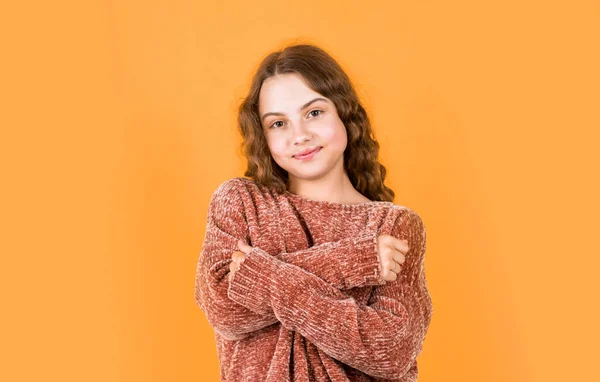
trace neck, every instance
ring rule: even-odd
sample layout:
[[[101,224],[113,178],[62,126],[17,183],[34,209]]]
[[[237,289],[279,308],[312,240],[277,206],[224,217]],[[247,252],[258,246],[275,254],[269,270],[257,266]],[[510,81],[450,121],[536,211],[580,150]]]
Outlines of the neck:
[[[324,177],[312,179],[301,179],[294,177],[290,177],[288,190],[289,192],[315,200],[344,203],[350,200],[355,200],[360,193],[354,188],[345,170],[340,173],[330,173]]]

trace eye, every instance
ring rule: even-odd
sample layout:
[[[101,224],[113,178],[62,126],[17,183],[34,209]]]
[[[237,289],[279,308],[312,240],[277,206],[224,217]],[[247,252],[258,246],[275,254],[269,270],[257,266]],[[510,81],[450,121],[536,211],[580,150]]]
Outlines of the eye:
[[[323,113],[323,111],[319,109],[315,109],[311,111],[307,114],[314,116],[312,117],[316,117]],[[283,123],[283,121],[279,120],[277,120],[270,125],[269,128],[280,127],[280,126],[275,125],[278,123]],[[313,114],[311,113],[316,113],[315,112],[319,114]]]
[[[318,112],[320,113],[316,115],[312,115],[316,117],[317,115],[318,117],[318,115],[323,113],[323,111],[318,109],[316,109],[309,112],[309,115],[311,115],[311,113]]]
[[[281,121],[275,121],[274,123],[270,125],[270,128],[273,128],[274,125],[280,122],[284,123]]]

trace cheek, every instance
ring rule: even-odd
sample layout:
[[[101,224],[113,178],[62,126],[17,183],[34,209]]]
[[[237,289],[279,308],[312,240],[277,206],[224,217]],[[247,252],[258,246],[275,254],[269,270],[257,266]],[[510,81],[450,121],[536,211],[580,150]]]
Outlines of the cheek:
[[[326,143],[327,142],[330,147],[334,147],[339,149],[343,151],[347,144],[347,137],[345,128],[343,124],[340,120],[337,120],[332,123],[328,129],[323,129],[322,137]]]
[[[280,139],[276,140],[274,139],[270,139],[272,140],[267,140],[270,152],[275,159],[282,158],[286,157],[287,155],[286,145],[284,141]]]

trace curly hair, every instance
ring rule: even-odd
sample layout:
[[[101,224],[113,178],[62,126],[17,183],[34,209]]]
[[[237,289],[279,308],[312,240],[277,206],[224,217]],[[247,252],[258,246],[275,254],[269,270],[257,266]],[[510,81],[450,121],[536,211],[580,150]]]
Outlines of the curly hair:
[[[334,103],[340,119],[344,124],[348,138],[343,160],[345,170],[354,188],[370,200],[393,202],[395,194],[393,190],[384,185],[387,170],[378,160],[379,144],[376,140],[368,117],[349,78],[336,61],[324,49],[308,44],[296,44],[285,47],[281,50],[271,53],[264,58],[253,77],[249,91],[239,107],[237,121],[242,137],[241,151],[247,157],[247,168],[244,175],[260,185],[274,189],[280,194],[289,188],[288,173],[275,162],[271,154],[263,131],[259,113],[259,96],[262,84],[267,78],[281,74],[294,73],[300,75],[311,89],[329,99]]]

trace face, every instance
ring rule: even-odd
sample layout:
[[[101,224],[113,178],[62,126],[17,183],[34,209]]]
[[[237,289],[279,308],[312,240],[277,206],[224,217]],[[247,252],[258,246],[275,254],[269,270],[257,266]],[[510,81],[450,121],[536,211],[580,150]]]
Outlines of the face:
[[[271,154],[278,165],[287,171],[291,182],[296,182],[300,180],[313,180],[322,178],[329,174],[336,173],[340,175],[343,173],[343,153],[347,144],[347,136],[345,127],[338,115],[334,103],[308,87],[300,76],[296,74],[285,74],[268,78],[263,83],[259,97],[259,111],[264,132]],[[294,156],[301,151],[313,147],[322,148],[312,158],[303,160]]]

